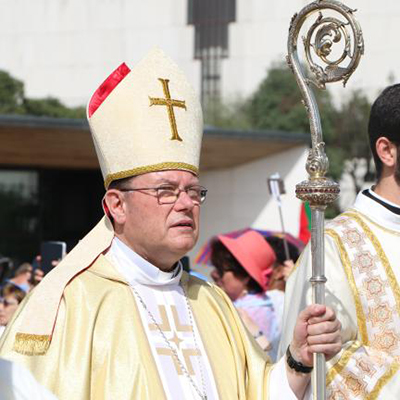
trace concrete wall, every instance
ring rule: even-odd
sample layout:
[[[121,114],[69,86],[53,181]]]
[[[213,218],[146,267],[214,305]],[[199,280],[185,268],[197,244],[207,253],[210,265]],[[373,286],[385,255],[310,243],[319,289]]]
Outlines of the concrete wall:
[[[279,172],[285,183],[287,194],[282,197],[284,219],[286,230],[297,238],[298,234],[301,202],[296,198],[294,193],[295,185],[306,178],[305,163],[308,152],[305,146],[299,146],[290,150],[234,168],[208,172],[201,175],[201,184],[209,189],[206,202],[202,207],[200,237],[197,245],[190,254],[192,261],[201,247],[214,235],[244,228],[251,226],[259,229],[281,231],[279,216],[276,202],[269,196],[266,180],[272,173]]]

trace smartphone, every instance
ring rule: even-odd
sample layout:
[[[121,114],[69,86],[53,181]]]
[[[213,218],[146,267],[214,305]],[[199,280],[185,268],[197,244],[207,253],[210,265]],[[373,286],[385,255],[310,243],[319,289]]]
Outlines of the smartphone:
[[[65,257],[66,253],[66,243],[59,241],[45,241],[47,242],[42,242],[41,247],[41,268],[46,275],[53,267],[52,261],[58,261]]]

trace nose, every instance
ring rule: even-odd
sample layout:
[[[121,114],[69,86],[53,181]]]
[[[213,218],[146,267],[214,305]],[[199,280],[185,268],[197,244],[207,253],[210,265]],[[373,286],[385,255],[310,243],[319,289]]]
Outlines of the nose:
[[[178,209],[186,209],[190,210],[194,208],[194,206],[195,206],[193,201],[185,191],[181,191],[178,196],[178,198],[175,203],[175,207]]]

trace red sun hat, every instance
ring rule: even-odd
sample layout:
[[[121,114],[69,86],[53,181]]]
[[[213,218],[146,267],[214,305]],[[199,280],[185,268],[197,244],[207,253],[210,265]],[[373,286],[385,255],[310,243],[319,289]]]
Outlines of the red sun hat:
[[[263,236],[254,230],[251,230],[236,238],[233,238],[219,234],[218,238],[247,272],[261,287],[265,291],[267,290],[274,262],[276,261],[276,257],[275,252]]]

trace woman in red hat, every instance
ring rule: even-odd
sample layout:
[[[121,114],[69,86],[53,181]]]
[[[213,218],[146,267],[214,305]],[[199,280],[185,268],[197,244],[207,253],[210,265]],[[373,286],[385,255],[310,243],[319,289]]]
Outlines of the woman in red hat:
[[[215,281],[227,294],[234,303],[247,327],[262,348],[275,360],[280,338],[280,322],[272,301],[266,293],[276,259],[275,252],[262,235],[255,231],[249,231],[236,238],[220,235],[212,244],[211,260],[215,268],[211,275]]]

